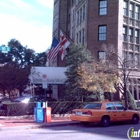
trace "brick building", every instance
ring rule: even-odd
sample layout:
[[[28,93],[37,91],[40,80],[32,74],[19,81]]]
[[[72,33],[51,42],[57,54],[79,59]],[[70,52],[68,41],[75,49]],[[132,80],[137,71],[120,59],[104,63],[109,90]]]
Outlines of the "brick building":
[[[99,60],[102,59],[106,59],[106,53],[103,49],[104,45],[109,50],[112,45],[118,56],[127,58],[129,60],[134,59],[136,64],[134,68],[130,64],[129,67],[133,69],[131,76],[127,85],[132,93],[136,100],[140,100],[140,83],[139,85],[140,77],[140,68],[139,70],[140,62],[140,5],[140,0],[54,0],[54,6],[53,29],[53,33],[55,36],[59,36],[59,31],[60,27],[76,44],[83,44],[87,46],[87,47],[92,53],[95,59]],[[57,59],[50,66],[65,66],[65,61],[61,61],[59,53]],[[62,88],[58,88],[60,94]]]

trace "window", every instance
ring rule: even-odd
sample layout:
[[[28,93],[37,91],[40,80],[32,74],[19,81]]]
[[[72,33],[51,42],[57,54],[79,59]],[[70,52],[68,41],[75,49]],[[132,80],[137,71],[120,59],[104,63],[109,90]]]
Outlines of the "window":
[[[106,59],[106,52],[102,51],[101,51],[99,52],[98,53],[99,61],[105,61]]]
[[[72,36],[72,40],[74,40],[75,36],[74,38],[75,31],[74,29],[75,29],[73,25],[71,35]]]
[[[133,42],[133,29],[131,28],[129,28],[129,42]]]
[[[78,38],[78,33],[76,33],[76,39],[77,45],[79,43]]]
[[[74,0],[71,0],[71,6],[74,6]]]
[[[118,111],[119,110],[124,110],[124,109],[123,105],[119,104],[120,103],[115,103],[115,105]]]
[[[139,64],[139,55],[137,54],[135,54],[134,59],[135,63],[135,67],[137,67]]]
[[[135,43],[138,44],[139,44],[139,30],[135,30]]]
[[[102,25],[98,27],[98,35],[99,33],[98,38],[99,41],[103,41],[106,40],[106,25]]]
[[[85,4],[83,7],[83,20],[85,20],[85,11],[86,13],[85,8]]]
[[[129,15],[131,18],[134,18],[134,5],[132,4],[130,4]]]
[[[100,103],[91,103],[93,104],[88,104],[83,108],[88,109],[100,109],[102,104]]]
[[[127,27],[125,25],[123,28],[123,41],[127,41]]]
[[[79,31],[79,43],[81,43],[81,31]]]
[[[80,10],[80,24],[82,21],[82,7]]]
[[[77,26],[79,23],[79,11],[77,11]]]
[[[128,16],[128,2],[124,1],[123,10],[123,12],[124,16]]]
[[[85,29],[82,29],[82,45],[84,45],[85,41]]]
[[[135,11],[135,19],[139,20],[139,6],[136,6]]]
[[[107,0],[100,0],[99,3],[99,15],[106,15],[107,13]]]
[[[74,21],[75,16],[75,12],[73,8],[72,13],[72,21]]]
[[[116,109],[113,103],[107,103],[106,106],[106,110],[116,110]]]

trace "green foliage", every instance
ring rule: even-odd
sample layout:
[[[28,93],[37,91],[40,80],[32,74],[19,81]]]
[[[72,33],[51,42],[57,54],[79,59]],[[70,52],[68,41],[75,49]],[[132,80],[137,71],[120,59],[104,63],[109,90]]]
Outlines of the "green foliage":
[[[82,100],[83,95],[86,93],[86,90],[80,88],[79,84],[78,83],[79,76],[77,72],[78,67],[81,63],[85,62],[88,63],[92,61],[92,57],[90,52],[89,52],[85,46],[78,45],[76,46],[72,46],[70,49],[66,58],[66,65],[68,68],[66,72],[65,73],[67,77],[67,79],[65,83],[66,87],[64,88],[66,89],[65,92],[65,99],[68,100]]]
[[[31,66],[45,66],[46,60],[46,56],[45,52],[41,53],[35,53],[35,51],[26,47],[22,46],[20,42],[19,41],[15,39],[11,39],[9,43],[8,41],[8,45],[10,48],[10,52],[6,53],[0,53],[0,65],[1,63],[0,72],[0,89],[4,95],[7,91],[9,95],[16,90],[20,90],[19,91],[21,97],[21,94],[29,83],[30,82],[29,79],[30,70]]]

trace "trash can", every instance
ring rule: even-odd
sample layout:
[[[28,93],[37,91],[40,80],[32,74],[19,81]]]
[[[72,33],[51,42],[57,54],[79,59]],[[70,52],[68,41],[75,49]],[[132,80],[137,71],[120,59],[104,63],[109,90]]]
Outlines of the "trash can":
[[[34,121],[37,122],[44,122],[44,110],[41,106],[41,102],[37,102],[36,105],[36,107],[34,109]]]
[[[44,122],[51,122],[51,107],[46,107],[44,110]]]
[[[46,102],[43,102],[44,112],[44,122],[51,122],[51,108],[49,107],[48,106],[47,100]]]

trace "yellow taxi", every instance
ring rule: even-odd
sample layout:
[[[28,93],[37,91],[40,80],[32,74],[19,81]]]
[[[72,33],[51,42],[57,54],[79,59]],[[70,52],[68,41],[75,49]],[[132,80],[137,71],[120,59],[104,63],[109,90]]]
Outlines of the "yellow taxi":
[[[80,109],[76,109],[72,110],[72,112],[70,116],[70,119],[73,121],[79,121],[83,123],[83,124],[87,124],[91,122],[95,123],[99,123],[103,126],[106,127],[110,125],[110,122],[125,121],[130,121],[134,124],[138,124],[139,122],[140,116],[140,112],[135,110],[129,110],[125,109],[123,105],[121,103],[115,102],[111,102],[107,100],[106,100],[102,102],[95,102],[87,104],[84,108]]]

